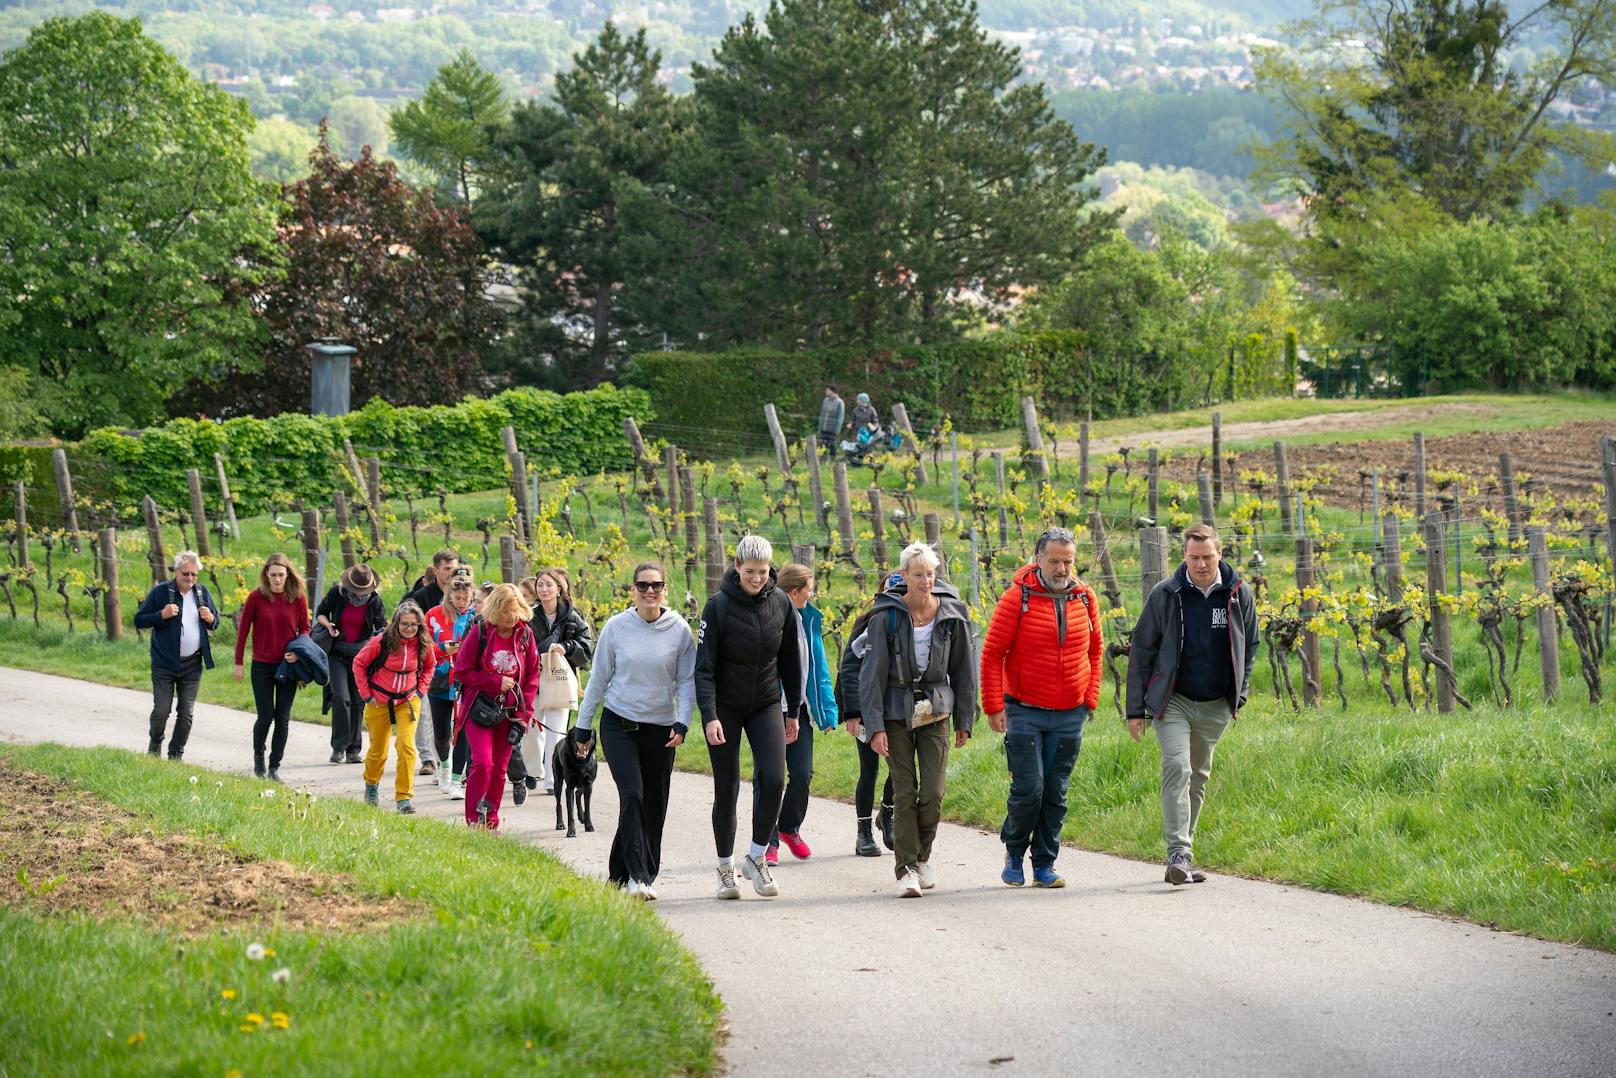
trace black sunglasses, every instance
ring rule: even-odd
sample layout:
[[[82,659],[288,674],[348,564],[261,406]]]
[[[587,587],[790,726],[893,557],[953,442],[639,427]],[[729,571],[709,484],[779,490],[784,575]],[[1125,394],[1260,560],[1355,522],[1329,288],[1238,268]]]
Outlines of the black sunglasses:
[[[664,590],[666,586],[665,581],[635,581],[633,585],[635,589],[642,593],[647,593],[656,592]]]

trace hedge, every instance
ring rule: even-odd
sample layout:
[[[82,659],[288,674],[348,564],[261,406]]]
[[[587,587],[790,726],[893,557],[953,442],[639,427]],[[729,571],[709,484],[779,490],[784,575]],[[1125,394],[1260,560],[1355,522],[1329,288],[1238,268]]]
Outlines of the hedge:
[[[1057,413],[1076,409],[1085,403],[1084,334],[1068,331],[1027,336],[1006,334],[942,345],[878,349],[827,349],[797,352],[743,349],[712,353],[650,352],[633,356],[624,382],[646,389],[659,418],[653,429],[673,442],[703,455],[767,449],[762,406],[773,401],[788,435],[812,433],[826,383],[837,383],[850,409],[856,392],[867,392],[885,416],[893,402],[903,401],[919,436],[949,416],[957,430],[999,429],[1019,422],[1021,396],[1032,394],[1042,407]],[[1095,398],[1096,414],[1103,414],[1102,398]]]
[[[440,489],[452,493],[498,488],[508,480],[500,428],[512,425],[530,465],[576,475],[625,468],[632,464],[621,425],[627,415],[643,422],[654,416],[645,391],[606,386],[564,395],[521,387],[486,399],[469,397],[453,406],[395,407],[378,398],[344,418],[290,413],[266,419],[246,417],[223,421],[179,419],[142,432],[98,429],[69,450],[78,493],[128,509],[149,492],[166,508],[187,506],[186,468],[201,468],[210,503],[214,502],[213,453],[223,454],[238,511],[256,513],[276,502],[296,498],[324,503],[340,485],[344,437],[352,440],[358,455],[380,457],[384,491],[429,495]],[[35,467],[30,490],[49,482],[48,448],[42,473]]]

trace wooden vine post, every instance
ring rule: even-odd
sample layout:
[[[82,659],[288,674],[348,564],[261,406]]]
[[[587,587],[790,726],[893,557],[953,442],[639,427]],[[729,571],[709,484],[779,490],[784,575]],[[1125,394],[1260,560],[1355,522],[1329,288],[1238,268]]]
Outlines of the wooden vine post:
[[[1515,473],[1511,454],[1503,451],[1499,458],[1499,472],[1500,488],[1507,521],[1509,542],[1512,550],[1522,540],[1522,524]]]
[[[378,457],[367,458],[368,487],[370,511],[370,529],[373,549],[381,550],[381,535],[380,531],[382,510],[382,490],[380,478],[380,462]]]
[[[1276,468],[1276,479],[1282,530],[1285,535],[1293,535],[1295,531],[1289,485],[1288,466],[1285,443],[1277,440],[1274,444]]]
[[[1202,523],[1216,528],[1216,498],[1213,488],[1213,478],[1204,471],[1197,474],[1198,497],[1200,505]]]
[[[807,442],[804,446],[807,458],[810,492],[814,505],[815,518],[820,529],[828,529],[828,516],[821,472],[820,452],[817,440]]]
[[[1425,444],[1423,432],[1414,432],[1413,437],[1413,467],[1415,487],[1415,507],[1416,517],[1421,523],[1425,520],[1427,512],[1426,505],[1426,465]]]
[[[142,511],[148,536],[149,550],[148,556],[151,564],[154,585],[168,580],[169,568],[164,547],[158,508],[153,498],[148,494],[142,499]]]
[[[778,419],[778,415],[774,404],[772,402],[764,404],[764,413],[775,454],[778,467],[782,477],[790,474],[790,462],[786,439]]]
[[[214,457],[216,477],[225,514],[225,519],[229,528],[232,539],[240,541],[240,528],[230,489],[224,461],[221,454],[215,452]]]
[[[868,491],[869,510],[873,536],[872,549],[874,564],[877,571],[884,573],[887,567],[887,553],[885,537],[885,530],[881,491],[878,487],[871,486]]]
[[[1146,600],[1154,588],[1165,576],[1165,567],[1167,532],[1164,526],[1141,527],[1138,532],[1140,555],[1142,600]]]
[[[516,538],[520,544],[526,545],[531,542],[534,534],[534,508],[530,503],[525,454],[518,450],[508,457],[511,471],[511,483],[516,509]]]
[[[1304,626],[1299,645],[1304,661],[1303,701],[1306,706],[1317,706],[1320,700],[1322,680],[1318,632],[1305,627],[1317,611],[1318,603],[1316,599],[1306,597],[1306,591],[1315,584],[1314,550],[1312,540],[1303,534],[1296,539],[1296,562],[1295,571],[1297,587],[1303,594],[1299,614]]]
[[[1109,603],[1113,608],[1121,605],[1121,590],[1107,541],[1103,517],[1099,510],[1093,510],[1090,515],[1090,529],[1105,586],[1105,592]]]
[[[23,481],[16,481],[14,486],[15,527],[17,540],[19,566],[26,569],[29,563],[26,490]]]
[[[322,554],[321,515],[319,509],[305,509],[302,514],[302,535],[305,558],[305,566],[304,579],[313,594],[320,595],[319,585],[322,581]]]
[[[904,435],[913,451],[917,465],[915,477],[917,486],[928,484],[930,480],[919,442],[915,435],[904,402],[896,402],[892,407],[895,424]]]
[[[636,466],[644,476],[646,482],[652,489],[653,497],[660,502],[665,502],[667,496],[662,487],[656,464],[649,459],[643,439],[634,417],[626,415],[623,420],[624,431]]]
[[[107,639],[113,641],[120,639],[123,633],[117,552],[117,533],[115,528],[104,528],[99,532],[98,555],[100,574],[104,590],[102,598]]]
[[[349,533],[350,523],[349,501],[345,492],[338,490],[333,493],[333,503],[335,522],[339,535],[344,568],[351,568],[357,561],[353,540]]]
[[[1558,621],[1551,589],[1549,557],[1544,526],[1533,525],[1526,528],[1526,534],[1535,591],[1541,603],[1535,612],[1544,694],[1545,701],[1554,700],[1560,695],[1560,676]]]
[[[1452,654],[1450,615],[1442,601],[1445,591],[1445,531],[1441,512],[1431,512],[1425,519],[1424,523],[1427,563],[1427,582],[1431,647],[1435,654],[1452,667]],[[1455,700],[1449,680],[1438,670],[1436,681],[1436,696],[1439,713],[1451,713],[1455,707]]]
[[[853,523],[846,463],[838,460],[834,469],[834,478],[838,517],[838,525],[842,547],[842,554],[849,559],[854,558],[856,547],[856,534],[854,530]]]
[[[1021,401],[1031,472],[1041,482],[1047,482],[1049,478],[1049,466],[1045,455],[1036,404],[1030,395],[1023,397]]]
[[[1088,488],[1090,475],[1090,424],[1086,420],[1080,423],[1079,436],[1079,471],[1078,494],[1079,507],[1081,508]]]
[[[65,449],[55,447],[51,452],[52,467],[61,509],[63,526],[71,533],[71,545],[74,552],[80,552],[82,548],[78,535],[79,523],[71,475]]]
[[[1160,500],[1159,496],[1160,460],[1158,447],[1153,446],[1148,449],[1147,464],[1147,514],[1153,522],[1160,522]]]
[[[726,557],[719,521],[718,503],[716,497],[706,497],[703,501],[706,554],[706,591],[709,596],[716,594],[722,583]]]
[[[207,519],[199,470],[194,467],[186,470],[192,520],[197,542],[197,552],[204,557],[211,555],[208,517]]]
[[[1215,504],[1221,504],[1223,493],[1222,443],[1221,412],[1212,412],[1211,461],[1211,474],[1212,496]]]

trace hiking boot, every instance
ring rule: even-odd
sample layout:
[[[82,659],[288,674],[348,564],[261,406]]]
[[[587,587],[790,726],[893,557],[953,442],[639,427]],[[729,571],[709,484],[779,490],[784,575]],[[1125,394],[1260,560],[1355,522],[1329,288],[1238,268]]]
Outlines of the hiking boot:
[[[1014,887],[1021,887],[1025,885],[1025,874],[1022,866],[1021,857],[1007,850],[1005,864],[1001,872],[1001,881],[1007,885]]]
[[[1065,879],[1056,872],[1052,866],[1034,866],[1033,875],[1035,887],[1053,889],[1065,887]]]
[[[795,859],[806,860],[811,857],[811,850],[799,833],[790,833],[782,831],[779,836],[781,845],[785,846]]]
[[[874,840],[872,822],[868,817],[858,820],[858,828],[855,849],[855,855],[865,857],[875,857],[880,855],[880,850]]]
[[[877,822],[881,830],[883,842],[889,852],[894,849],[893,822],[893,809],[891,805],[882,804],[877,815]]]
[[[436,766],[434,762],[430,760],[425,760],[421,763],[417,773],[419,776],[428,777],[433,776],[436,772]]]
[[[737,884],[735,870],[733,864],[725,864],[717,867],[719,882],[716,895],[718,899],[737,899],[741,896]]]
[[[413,805],[411,799],[406,798],[398,801],[396,809],[399,814],[408,815],[416,814],[416,810]]]
[[[1167,883],[1176,886],[1190,882],[1192,867],[1191,856],[1185,852],[1179,852],[1171,855],[1168,861],[1164,878]]]
[[[1192,866],[1190,870],[1191,883],[1203,883],[1207,881],[1207,874],[1202,870],[1196,867]]]
[[[334,750],[330,757],[330,763],[335,764],[341,764],[345,762],[345,753],[341,750]]]
[[[479,825],[485,828],[489,827],[489,820],[492,807],[488,800],[485,798],[478,801],[477,808],[477,816]]]
[[[921,897],[923,893],[921,882],[913,869],[904,872],[898,879],[897,884],[900,897],[907,898]]]
[[[255,752],[254,756],[253,771],[254,777],[262,779],[266,777],[265,755],[261,752]]]
[[[278,765],[270,765],[267,770],[267,777],[269,781],[280,783],[284,781],[279,774]]]
[[[935,872],[928,862],[918,862],[915,867],[915,871],[922,889],[930,890],[935,888],[937,882]]]
[[[377,806],[379,803],[379,785],[366,783],[365,786],[365,793],[364,795],[365,803],[371,806]]]
[[[345,761],[348,764],[362,764],[363,760],[362,753],[356,749],[351,749],[346,752]]]
[[[773,878],[766,860],[761,864],[748,854],[741,859],[740,864],[742,872],[752,883],[757,894],[764,897],[774,897],[780,894],[778,885]]]
[[[512,783],[512,801],[513,805],[518,806],[524,804],[528,793],[528,788],[524,781],[517,781]]]

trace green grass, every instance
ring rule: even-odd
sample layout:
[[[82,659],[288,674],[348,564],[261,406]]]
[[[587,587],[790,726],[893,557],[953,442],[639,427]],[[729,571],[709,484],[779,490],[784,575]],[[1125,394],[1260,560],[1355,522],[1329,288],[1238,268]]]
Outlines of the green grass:
[[[140,923],[38,917],[18,907],[0,912],[0,1039],[6,1046],[4,1073],[187,1074],[379,1074],[400,1071],[452,1074],[540,1072],[623,1074],[705,1073],[714,1070],[720,1003],[696,963],[657,918],[603,883],[579,879],[551,855],[496,836],[370,809],[341,799],[309,800],[251,780],[213,774],[116,751],[7,747],[0,750],[19,766],[65,779],[160,830],[201,835],[255,858],[271,858],[343,877],[360,893],[413,897],[431,908],[426,916],[369,932],[325,935],[281,930],[229,931],[186,940]],[[242,1033],[246,1014],[289,1014],[290,1029]],[[245,957],[249,941],[272,947],[276,957],[255,963]],[[288,984],[271,983],[275,965],[292,971]],[[189,775],[204,775],[193,802]]]

